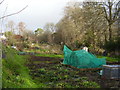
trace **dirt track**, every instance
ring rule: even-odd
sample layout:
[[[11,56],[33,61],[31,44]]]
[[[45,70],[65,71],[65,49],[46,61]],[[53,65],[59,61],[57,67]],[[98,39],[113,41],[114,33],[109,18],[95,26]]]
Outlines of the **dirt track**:
[[[119,80],[111,80],[101,79],[100,75],[98,74],[98,70],[96,71],[89,71],[91,70],[87,71],[79,71],[75,69],[71,68],[67,66],[61,65],[60,62],[62,62],[62,59],[58,58],[47,57],[31,56],[30,61],[30,63],[26,65],[30,68],[31,72],[31,75],[34,77],[40,77],[40,72],[38,72],[38,69],[45,68],[47,70],[52,70],[50,71],[54,70],[55,73],[56,71],[59,72],[59,71],[58,67],[57,69],[55,65],[60,65],[60,69],[62,67],[63,69],[67,69],[71,71],[71,72],[70,72],[68,73],[63,73],[63,75],[70,75],[70,73],[73,71],[79,72],[75,75],[79,75],[77,76],[81,77],[85,76],[83,77],[88,77],[90,81],[96,82],[103,88],[116,88],[120,87],[120,85]],[[74,83],[76,82],[72,81],[70,81]]]

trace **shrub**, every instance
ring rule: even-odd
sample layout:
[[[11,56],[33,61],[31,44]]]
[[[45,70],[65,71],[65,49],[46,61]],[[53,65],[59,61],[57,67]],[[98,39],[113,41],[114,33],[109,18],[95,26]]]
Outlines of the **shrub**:
[[[104,46],[105,49],[111,52],[117,50],[119,50],[120,52],[120,47],[119,49],[120,45],[120,38],[117,38],[117,39],[110,41],[106,42]]]

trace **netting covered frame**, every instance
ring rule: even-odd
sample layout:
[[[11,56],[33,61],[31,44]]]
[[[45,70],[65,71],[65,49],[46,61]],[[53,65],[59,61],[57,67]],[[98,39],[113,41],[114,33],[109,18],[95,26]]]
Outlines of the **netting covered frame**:
[[[80,50],[74,51],[70,50],[65,44],[64,46],[64,50],[63,48],[64,53],[64,57],[63,64],[69,65],[73,66],[77,68],[84,68],[82,69],[89,68],[102,68],[102,65],[106,65],[106,61],[105,58],[98,58],[94,55],[93,54],[88,52],[84,50]]]

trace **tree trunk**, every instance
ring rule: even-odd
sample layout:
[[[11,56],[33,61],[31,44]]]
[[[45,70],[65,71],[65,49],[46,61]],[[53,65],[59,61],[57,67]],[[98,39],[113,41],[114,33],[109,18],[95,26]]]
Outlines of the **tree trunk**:
[[[106,32],[104,35],[105,39],[105,44],[107,41],[107,37]]]
[[[109,24],[109,41],[113,40],[112,39],[112,33],[111,24]]]
[[[112,5],[110,4],[112,4],[109,0],[108,4],[109,2],[109,9],[108,7],[109,11],[109,18],[108,22],[109,26],[108,24],[109,30],[109,41],[111,41],[112,37],[112,31],[111,27],[112,23]]]

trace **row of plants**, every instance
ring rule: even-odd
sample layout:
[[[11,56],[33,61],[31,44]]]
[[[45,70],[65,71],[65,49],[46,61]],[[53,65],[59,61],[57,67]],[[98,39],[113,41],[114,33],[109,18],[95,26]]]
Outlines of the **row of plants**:
[[[31,69],[31,74],[34,80],[37,81],[37,84],[42,84],[44,88],[100,88],[100,85],[97,83],[93,81],[89,80],[89,78],[85,76],[79,74],[81,73],[85,73],[87,72],[82,72],[75,70],[72,69],[68,67],[61,65],[63,64],[51,64],[44,62],[44,63],[43,65],[43,61],[39,61],[37,64],[33,59],[33,62],[30,62],[35,65],[29,67],[34,69]],[[52,62],[53,63],[53,60],[49,60],[48,62]],[[40,64],[40,67],[36,66],[39,64]],[[33,68],[36,67],[38,68]],[[56,62],[55,60],[54,62]]]
[[[114,62],[119,62],[120,61],[120,57],[114,57],[102,56],[96,56],[99,58],[105,58],[107,60],[105,61]]]

